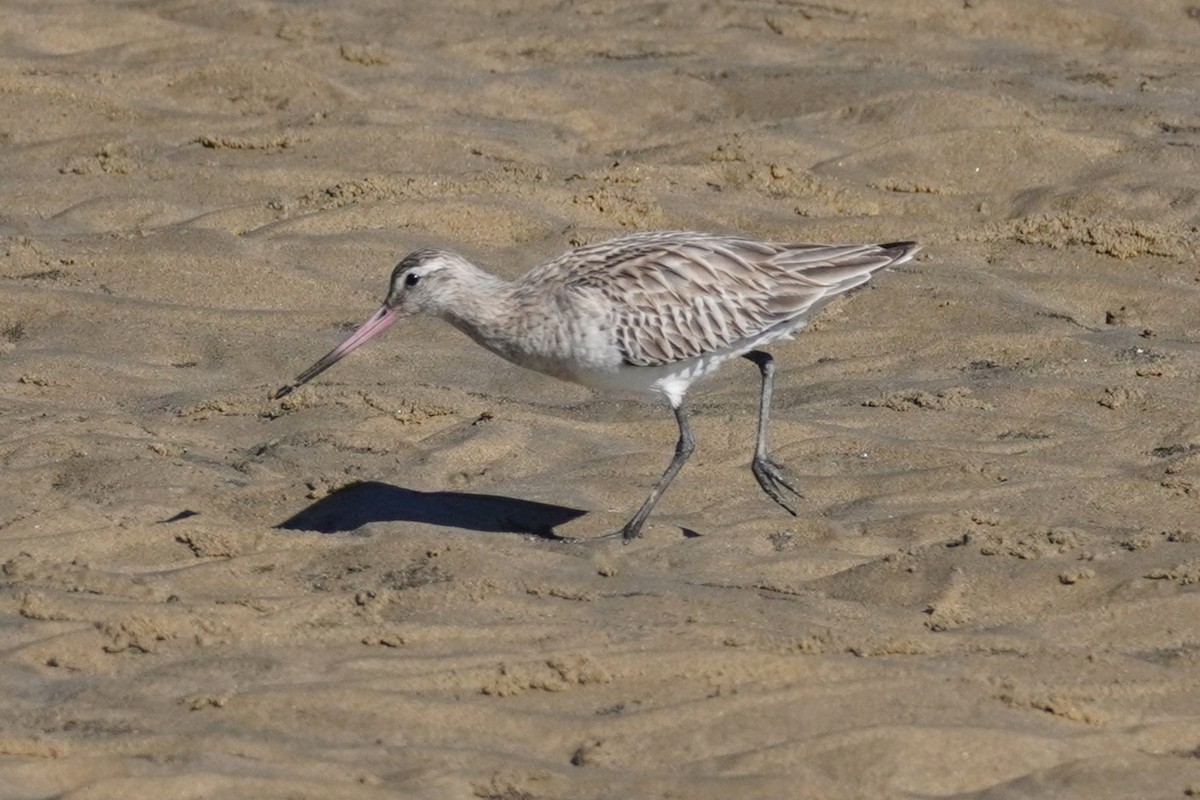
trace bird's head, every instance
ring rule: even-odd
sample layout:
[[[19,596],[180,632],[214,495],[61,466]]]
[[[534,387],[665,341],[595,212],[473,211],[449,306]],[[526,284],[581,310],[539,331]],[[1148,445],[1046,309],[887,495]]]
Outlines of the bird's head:
[[[399,262],[393,270],[384,307],[390,309],[400,316],[419,314],[437,315],[443,311],[447,296],[452,293],[454,275],[460,272],[465,263],[463,259],[455,254],[439,250],[425,249],[412,252]]]

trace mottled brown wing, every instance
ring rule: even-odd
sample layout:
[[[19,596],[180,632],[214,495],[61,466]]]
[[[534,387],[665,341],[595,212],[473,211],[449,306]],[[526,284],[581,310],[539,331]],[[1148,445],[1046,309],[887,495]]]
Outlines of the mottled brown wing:
[[[638,366],[659,366],[738,346],[780,327],[791,328],[834,297],[866,282],[875,271],[910,258],[917,248],[913,244],[839,246],[765,243],[746,239],[687,233],[669,233],[635,236],[572,252],[559,261],[571,260],[563,283],[572,290],[601,292],[609,302],[616,341],[626,363]]]

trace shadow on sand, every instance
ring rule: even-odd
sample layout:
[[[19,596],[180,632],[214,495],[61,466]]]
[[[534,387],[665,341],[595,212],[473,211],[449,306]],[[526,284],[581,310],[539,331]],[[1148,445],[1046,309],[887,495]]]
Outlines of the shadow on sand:
[[[407,521],[486,532],[532,534],[549,539],[560,540],[552,531],[556,527],[584,515],[586,511],[560,506],[493,495],[452,492],[421,492],[372,481],[351,485],[320,499],[278,525],[282,529],[335,533],[353,530],[371,522],[392,521]]]

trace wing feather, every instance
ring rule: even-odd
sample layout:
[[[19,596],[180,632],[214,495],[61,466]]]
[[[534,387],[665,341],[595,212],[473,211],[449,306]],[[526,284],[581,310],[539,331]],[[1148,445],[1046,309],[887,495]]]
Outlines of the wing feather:
[[[875,271],[909,260],[919,248],[909,242],[880,245],[825,245],[767,243],[749,239],[683,232],[670,232],[635,235],[575,250],[528,273],[522,281],[531,284],[557,281],[560,291],[601,295],[615,342],[627,365],[659,366],[738,346],[778,328],[793,329],[831,299],[867,282]]]

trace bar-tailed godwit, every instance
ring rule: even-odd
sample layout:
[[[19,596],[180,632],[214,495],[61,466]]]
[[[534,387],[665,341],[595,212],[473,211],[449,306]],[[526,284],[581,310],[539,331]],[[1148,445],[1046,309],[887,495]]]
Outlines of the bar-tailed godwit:
[[[639,233],[575,249],[511,282],[494,276],[454,253],[427,248],[409,254],[394,268],[384,305],[337,347],[271,396],[280,398],[309,381],[404,316],[420,314],[440,317],[492,352],[520,366],[597,389],[630,391],[661,397],[672,407],[680,430],[674,457],[639,509],[615,536],[636,538],[657,501],[693,451],[694,443],[683,400],[690,386],[736,356],[746,358],[759,367],[761,383],[756,444],[751,469],[763,491],[790,513],[797,512],[783,493],[801,494],[767,451],[767,428],[775,368],[773,358],[759,348],[795,334],[817,310],[839,295],[867,282],[876,271],[909,261],[920,248],[913,242],[859,245],[781,244],[740,237],[689,232]]]

